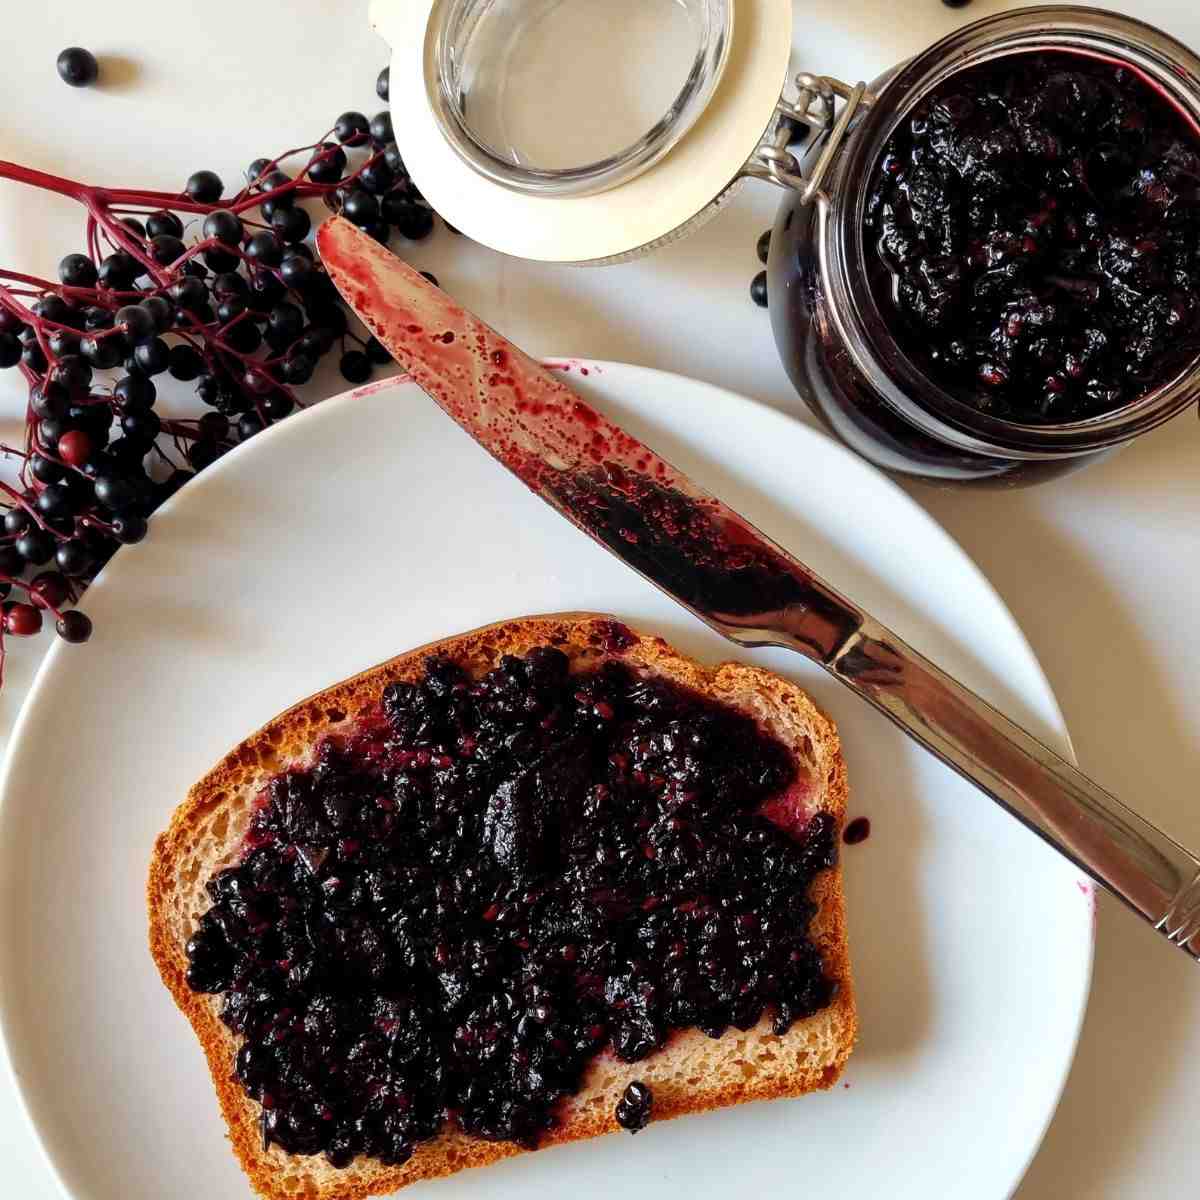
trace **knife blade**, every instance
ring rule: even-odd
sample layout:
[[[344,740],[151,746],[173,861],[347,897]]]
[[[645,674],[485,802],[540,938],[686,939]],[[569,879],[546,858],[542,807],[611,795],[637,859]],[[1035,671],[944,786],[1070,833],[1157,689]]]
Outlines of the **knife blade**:
[[[995,800],[1194,958],[1200,958],[1200,860],[944,671],[694,480],[590,406],[564,382],[342,217],[333,217],[318,230],[317,245],[326,269],[346,301],[419,386],[472,437],[559,513],[722,635],[743,647],[780,646],[802,653],[888,717],[908,735]]]

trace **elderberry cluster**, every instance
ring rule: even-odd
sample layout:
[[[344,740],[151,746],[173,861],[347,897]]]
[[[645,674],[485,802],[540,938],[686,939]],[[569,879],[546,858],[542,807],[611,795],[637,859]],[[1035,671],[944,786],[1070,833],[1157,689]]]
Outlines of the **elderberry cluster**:
[[[428,237],[435,216],[407,175],[386,110],[371,117],[350,110],[316,144],[250,163],[243,186],[231,195],[214,171],[196,171],[180,193],[93,188],[12,164],[0,164],[0,175],[73,197],[89,215],[86,249],[62,258],[56,282],[0,269],[0,368],[20,369],[30,386],[24,446],[0,446],[0,452],[22,460],[16,485],[0,484],[0,663],[5,635],[34,635],[48,610],[65,640],[86,641],[92,625],[79,611],[63,612],[120,545],[141,541],[156,507],[227,450],[285,417],[302,403],[293,389],[310,381],[320,359],[336,351],[344,378],[359,384],[390,357],[377,340],[355,335],[339,295],[308,244],[313,220],[300,201],[317,196],[386,245],[395,233],[408,242]],[[171,419],[157,412],[158,381],[167,376],[190,385],[210,410],[198,419]],[[387,71],[375,84],[381,99],[387,100]]]

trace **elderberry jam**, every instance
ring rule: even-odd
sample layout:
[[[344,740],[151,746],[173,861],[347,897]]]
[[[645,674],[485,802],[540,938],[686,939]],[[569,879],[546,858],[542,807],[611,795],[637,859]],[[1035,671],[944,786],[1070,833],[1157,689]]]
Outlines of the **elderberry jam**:
[[[573,673],[558,648],[542,646],[474,680],[449,658],[430,658],[420,681],[387,687],[376,715],[350,737],[325,740],[310,767],[279,776],[264,790],[239,862],[206,884],[212,903],[187,947],[190,987],[222,996],[221,1017],[239,1040],[234,1075],[261,1107],[262,1142],[345,1166],[360,1154],[398,1165],[451,1122],[470,1135],[534,1146],[554,1126],[560,1102],[580,1090],[589,1063],[604,1051],[632,1063],[661,1049],[673,1031],[694,1026],[717,1038],[730,1026],[746,1030],[768,1013],[778,1033],[827,1005],[836,991],[809,936],[811,880],[836,860],[836,828],[828,816],[805,814],[792,755],[749,717],[620,662],[621,626],[601,621],[594,643],[618,648],[601,666]],[[650,1091],[640,1086],[622,1103],[621,1124],[639,1129],[649,1117]]]
[[[769,243],[770,318],[784,364],[799,394],[834,434],[873,463],[897,474],[947,483],[1031,485],[1099,460],[1195,404],[1200,384],[1200,58],[1180,42],[1138,20],[1100,9],[1058,6],[1015,9],[966,25],[875,81],[848,123],[807,140],[802,171],[825,170],[811,203],[795,195],[784,201]]]
[[[1200,351],[1200,140],[1195,129],[1136,72],[1117,63],[1060,53],[1015,55],[958,72],[921,101],[887,144],[869,185],[866,218],[878,254],[877,298],[905,353],[958,398],[998,417],[1031,423],[1077,421],[1118,409],[1174,376]]]

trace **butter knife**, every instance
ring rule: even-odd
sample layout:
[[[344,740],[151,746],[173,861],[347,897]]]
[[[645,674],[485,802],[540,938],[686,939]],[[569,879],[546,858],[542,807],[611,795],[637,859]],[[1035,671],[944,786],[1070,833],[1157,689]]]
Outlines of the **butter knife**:
[[[929,660],[714,496],[583,401],[557,374],[550,372],[344,218],[333,217],[318,230],[317,244],[326,269],[348,303],[421,388],[472,437],[557,511],[732,642],[744,647],[777,646],[795,650],[819,665],[1015,816],[1195,959],[1200,957],[1200,860]]]

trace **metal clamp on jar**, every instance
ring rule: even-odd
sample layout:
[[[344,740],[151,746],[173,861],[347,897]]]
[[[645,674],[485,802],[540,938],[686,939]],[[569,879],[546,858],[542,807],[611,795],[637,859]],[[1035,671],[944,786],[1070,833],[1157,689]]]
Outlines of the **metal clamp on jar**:
[[[468,236],[505,253],[534,260],[593,264],[621,262],[675,240],[715,215],[747,177],[767,180],[785,189],[768,261],[772,326],[794,387],[831,430],[864,456],[887,470],[950,482],[989,480],[1010,485],[1040,481],[1092,461],[1177,414],[1200,396],[1200,356],[1120,407],[1082,419],[1025,421],[987,411],[951,393],[906,353],[870,284],[872,254],[865,213],[869,181],[888,140],[926,96],[956,72],[1010,55],[1061,51],[1130,67],[1200,131],[1200,59],[1178,41],[1136,20],[1093,8],[1051,7],[1019,10],[970,24],[869,85],[809,74],[787,79],[792,27],[790,0],[459,0],[373,0],[372,21],[393,46],[392,99],[404,117],[396,129],[407,169],[431,205]]]

